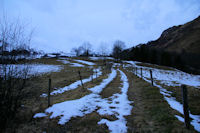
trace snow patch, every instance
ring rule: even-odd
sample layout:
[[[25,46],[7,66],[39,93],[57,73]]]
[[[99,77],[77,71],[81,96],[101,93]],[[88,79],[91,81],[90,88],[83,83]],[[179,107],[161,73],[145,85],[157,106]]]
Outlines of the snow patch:
[[[114,58],[110,57],[90,57],[91,60],[102,60],[107,59],[114,60]]]
[[[96,110],[100,115],[104,115],[106,114],[111,115],[115,115],[117,119],[118,120],[112,121],[111,121],[104,119],[103,119],[97,123],[100,124],[106,124],[112,132],[117,132],[115,133],[122,132],[127,132],[126,121],[124,117],[125,116],[131,114],[132,105],[131,107],[130,104],[131,103],[128,99],[127,92],[129,87],[128,80],[126,76],[123,72],[119,70],[121,75],[121,79],[123,82],[123,86],[121,89],[122,94],[115,94],[111,97],[110,98],[102,99],[100,95],[99,94],[102,90],[104,88],[115,78],[117,74],[116,70],[112,69],[112,72],[110,73],[108,78],[103,80],[101,84],[92,88],[88,90],[92,90],[92,94],[87,95],[81,98],[76,100],[66,101],[61,103],[55,104],[53,106],[46,109],[45,112],[49,114],[52,113],[50,117],[51,118],[55,118],[59,116],[60,118],[58,123],[60,124],[64,124],[69,121],[72,117],[76,117],[79,116],[81,117],[87,114],[91,113]]]
[[[97,109],[97,106],[95,101],[101,100],[101,98],[99,94],[95,94],[94,93],[87,95],[81,98],[76,100],[66,101],[61,103],[55,104],[51,107],[48,108],[44,111],[47,113],[52,113],[50,117],[50,118],[54,118],[60,116],[59,124],[64,124],[69,121],[72,117],[83,116],[92,112],[96,109]],[[104,87],[110,83],[105,80],[112,81],[111,79],[116,72],[116,70],[112,70],[112,72],[107,79],[104,80],[99,87]],[[98,89],[100,90],[104,89],[102,88]],[[37,117],[37,114],[36,115]]]
[[[80,60],[74,60],[74,61],[88,65],[93,66],[91,65],[95,65],[96,64],[88,61]]]
[[[48,116],[44,113],[37,113],[36,116],[35,114],[33,118],[39,118]]]
[[[64,64],[69,64],[70,62],[66,60],[56,60],[63,63]]]
[[[159,83],[169,86],[181,86],[181,84],[183,84],[196,87],[196,88],[200,88],[200,75],[195,75],[186,73],[176,69],[172,70],[165,70],[149,67],[138,66],[136,61],[126,61],[124,62],[128,63],[133,65],[131,66],[138,67],[137,72],[139,74],[141,73],[139,68],[140,68],[144,69],[141,71],[144,73],[142,73],[145,78],[150,78],[150,74],[149,70],[151,69],[152,71],[153,79],[159,81],[161,82]]]
[[[0,66],[0,74],[3,75],[3,69],[6,68],[7,70],[7,74],[9,71],[10,70],[14,72],[14,73],[18,73],[18,75],[22,72],[26,71],[27,69],[27,73],[28,77],[33,76],[41,75],[42,74],[52,72],[59,72],[63,67],[60,65],[54,65],[38,64],[10,64],[5,66],[1,65]],[[16,77],[18,77],[17,74]]]
[[[71,63],[71,66],[74,67],[84,67],[84,65],[77,63]]]
[[[89,88],[89,90],[90,90],[94,93],[100,93],[101,92],[103,88],[105,88],[107,84],[108,84],[115,78],[117,74],[116,70],[112,69],[112,73],[109,75],[108,79],[104,79],[102,83],[99,85],[92,88]]]
[[[77,81],[71,84],[70,85],[63,88],[58,88],[60,89],[54,90],[52,93],[51,91],[51,95],[54,95],[64,93],[66,91],[67,91],[77,88],[80,84],[81,86],[81,81],[79,81],[81,80]],[[101,73],[100,68],[99,69],[94,69],[94,71],[98,73],[97,74],[96,76],[91,75],[89,78],[85,79],[82,80],[83,84],[88,82],[92,80],[93,77],[94,79],[97,78],[102,75],[102,71]],[[44,95],[43,93],[41,96],[41,98],[43,94]]]
[[[102,108],[98,110],[98,113],[102,115],[107,114],[112,115],[114,115],[119,119],[114,121],[105,120],[107,119],[103,119],[97,123],[99,124],[103,124],[105,123],[108,127],[111,132],[116,133],[120,132],[123,133],[127,132],[127,130],[126,123],[127,123],[125,118],[123,117],[131,114],[132,106],[130,105],[131,103],[128,99],[127,93],[129,86],[128,79],[126,75],[120,70],[119,69],[121,76],[121,81],[123,81],[122,85],[124,86],[121,89],[122,94],[115,94],[111,97],[109,98],[112,98],[112,103],[109,104],[109,100],[107,99],[106,98],[103,106],[99,106]],[[110,109],[109,107],[111,106],[115,108]],[[99,104],[103,105],[100,103],[99,103]],[[105,104],[106,102],[107,104]]]

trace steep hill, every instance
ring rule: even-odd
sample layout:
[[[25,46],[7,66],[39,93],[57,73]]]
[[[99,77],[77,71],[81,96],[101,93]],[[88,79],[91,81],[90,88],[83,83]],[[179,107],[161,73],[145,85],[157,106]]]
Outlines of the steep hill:
[[[199,17],[190,22],[187,23],[183,25],[175,26],[172,27],[165,30],[157,40],[151,41],[146,44],[140,44],[134,47],[124,50],[120,55],[120,59],[132,60],[151,63],[155,64],[168,66],[177,68],[186,72],[198,74],[200,74],[200,61],[199,63],[200,55],[200,15]]]
[[[198,54],[200,54],[200,15],[199,17],[190,22],[187,23],[183,25],[175,26],[172,27],[165,30],[157,40],[147,43],[148,46],[160,49],[160,48],[171,52],[176,52],[180,53],[183,51],[187,53]]]

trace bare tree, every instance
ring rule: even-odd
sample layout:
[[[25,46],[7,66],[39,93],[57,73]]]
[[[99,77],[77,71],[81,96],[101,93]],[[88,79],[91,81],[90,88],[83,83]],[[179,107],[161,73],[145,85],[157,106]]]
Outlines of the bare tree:
[[[106,57],[104,56],[108,55],[108,48],[106,47],[108,47],[106,43],[101,43],[99,47],[99,51],[101,56]]]
[[[81,46],[83,50],[83,56],[89,56],[90,55],[92,50],[90,49],[92,49],[92,45],[88,42],[84,42],[82,46]]]
[[[76,56],[80,56],[82,54],[83,50],[82,46],[78,46],[80,47],[74,48],[70,51],[76,54]]]
[[[26,30],[24,29],[28,28],[20,22],[19,19],[12,22],[10,21],[9,21],[5,16],[0,18],[0,35],[1,45],[0,60],[1,58],[0,65],[0,132],[3,132],[6,128],[15,129],[12,127],[17,111],[21,104],[20,103],[23,97],[23,90],[27,79],[27,75],[29,70],[28,66],[25,64],[18,65],[16,64],[10,64],[15,62],[16,60],[16,56],[5,54],[7,52],[18,49],[26,49],[30,43],[32,35],[32,31],[28,34]]]
[[[116,58],[118,60],[120,56],[120,54],[123,50],[125,47],[125,43],[119,40],[118,40],[114,42],[112,54],[114,58]]]
[[[99,49],[100,57],[101,55],[103,60],[101,61],[103,61],[102,64],[105,65],[107,64],[106,57],[106,56],[108,53],[107,44],[105,43],[101,43]]]
[[[23,23],[18,19],[13,21],[13,22],[7,20],[9,19],[5,16],[2,16],[0,20],[0,29],[1,51],[1,62],[3,63],[3,61],[2,59],[4,59],[6,58],[8,62],[8,58],[13,58],[10,60],[14,60],[12,59],[17,57],[13,55],[14,56],[10,56],[12,55],[8,56],[4,54],[13,51],[11,50],[16,50],[20,51],[27,50],[29,49],[29,45],[31,41],[33,32],[33,30],[27,32],[27,28],[26,30],[27,25]],[[23,53],[22,51],[21,53]]]

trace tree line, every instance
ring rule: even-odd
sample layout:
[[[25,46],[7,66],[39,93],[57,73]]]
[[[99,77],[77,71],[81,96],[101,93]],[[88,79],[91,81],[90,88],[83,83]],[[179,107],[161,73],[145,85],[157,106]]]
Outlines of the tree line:
[[[144,62],[161,65],[172,67],[179,69],[183,71],[196,74],[200,73],[200,62],[198,62],[200,55],[196,54],[188,53],[184,51],[180,52],[181,53],[167,51],[163,49],[152,48],[145,44],[142,44],[137,46],[130,48],[132,49],[127,49],[120,53],[120,59],[131,60],[137,61]]]
[[[97,52],[94,52],[92,49],[92,44],[89,42],[85,42],[81,45],[77,47],[73,48],[72,48],[71,52],[76,54],[75,55],[78,57],[79,56],[86,56],[84,57],[93,56],[99,56],[103,57],[108,56],[112,56],[117,59],[119,59],[119,57],[120,53],[124,50],[125,46],[125,43],[124,42],[120,40],[116,40],[113,44],[112,52],[111,50],[110,53],[107,45],[109,44],[105,43],[101,43],[99,47]]]

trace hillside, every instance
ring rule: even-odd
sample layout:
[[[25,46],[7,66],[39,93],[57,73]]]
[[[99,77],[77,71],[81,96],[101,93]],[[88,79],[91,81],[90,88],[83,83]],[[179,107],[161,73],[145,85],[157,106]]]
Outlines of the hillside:
[[[189,73],[199,74],[200,72],[200,62],[198,62],[198,61],[200,57],[200,15],[199,17],[190,22],[187,23],[183,25],[175,26],[172,27],[165,30],[157,40],[151,41],[146,44],[140,44],[134,47],[124,50],[120,55],[120,59],[139,61],[144,62],[161,65],[173,67]]]
[[[154,41],[152,41],[146,44],[149,45],[151,47],[164,49],[171,52],[176,52],[180,53],[183,51],[187,52],[185,53],[200,54],[200,15],[199,17],[190,22],[187,23],[183,25],[175,26],[171,27],[164,31],[158,39]]]

